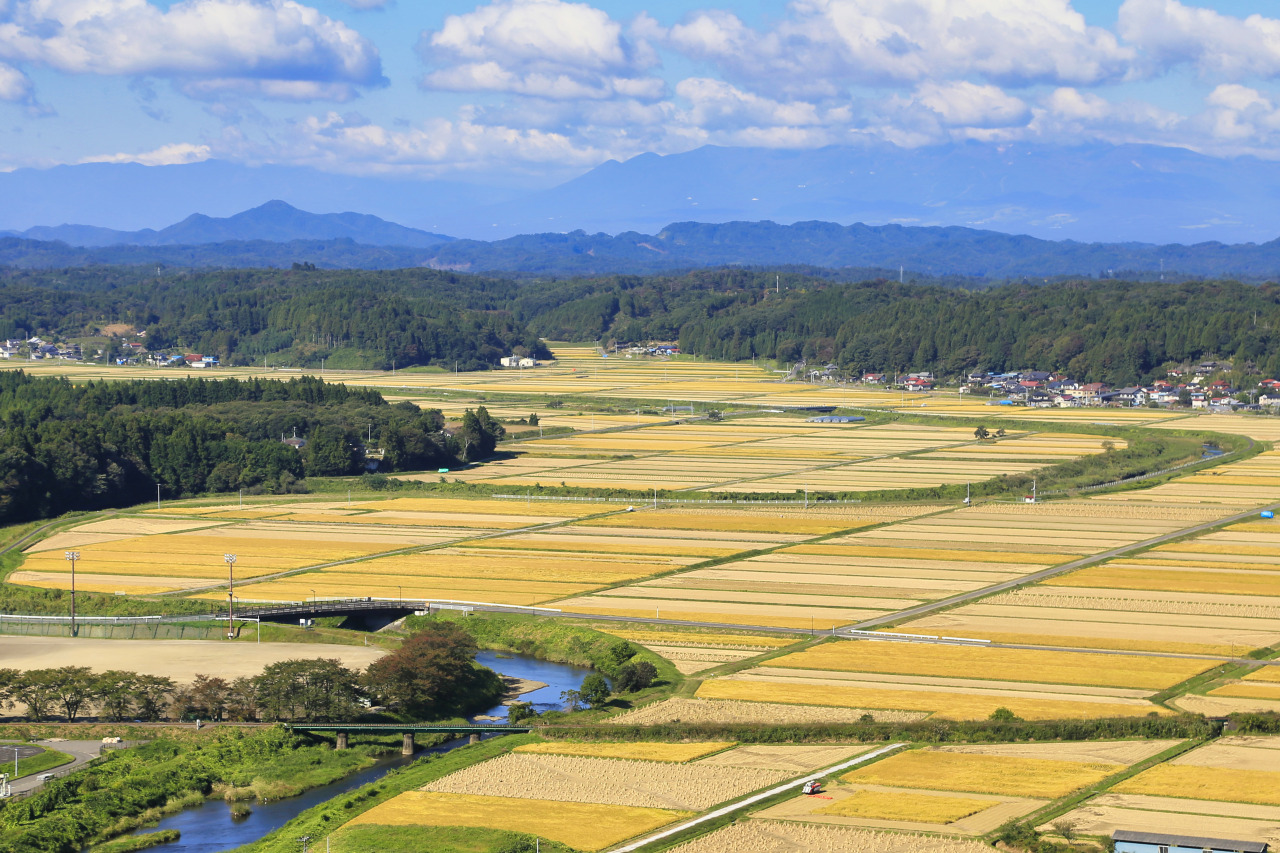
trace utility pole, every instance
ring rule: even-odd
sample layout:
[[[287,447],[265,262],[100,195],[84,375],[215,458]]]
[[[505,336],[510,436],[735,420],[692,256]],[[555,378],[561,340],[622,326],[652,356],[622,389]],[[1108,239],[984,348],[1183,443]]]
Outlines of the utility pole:
[[[79,551],[65,551],[65,558],[71,562],[70,616],[70,621],[71,634],[74,638],[77,634],[75,607],[75,565],[80,556]]]
[[[223,560],[228,564],[229,580],[228,605],[228,626],[227,639],[234,639],[233,613],[234,597],[234,566],[237,558],[235,554],[231,553],[226,553]]]
[[[157,492],[157,509],[160,509],[161,501],[161,487],[158,482],[156,486]]]

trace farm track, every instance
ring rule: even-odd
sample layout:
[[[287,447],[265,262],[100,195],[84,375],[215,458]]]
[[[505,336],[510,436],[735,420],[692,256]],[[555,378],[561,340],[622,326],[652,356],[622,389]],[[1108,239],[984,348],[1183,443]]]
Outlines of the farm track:
[[[1274,503],[1266,506],[1258,507],[1230,516],[1202,523],[1128,545],[1122,546],[1055,566],[1024,576],[977,590],[967,592],[864,621],[848,627],[858,630],[869,630],[879,627],[913,619],[942,609],[946,609],[994,594],[1029,585],[1072,571],[1119,557],[1173,540],[1254,517],[1259,511],[1280,509],[1280,503]]]

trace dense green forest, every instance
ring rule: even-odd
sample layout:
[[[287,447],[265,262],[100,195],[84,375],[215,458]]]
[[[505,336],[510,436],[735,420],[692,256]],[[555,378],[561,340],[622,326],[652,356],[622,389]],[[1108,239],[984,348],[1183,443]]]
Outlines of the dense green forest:
[[[423,410],[408,402],[390,405],[377,392],[355,390],[307,376],[290,380],[202,380],[107,382],[76,385],[62,379],[29,376],[21,371],[0,372],[0,524],[82,510],[134,504],[155,498],[157,485],[167,498],[213,491],[287,492],[301,489],[306,475],[337,476],[365,472],[371,445],[384,451],[377,464],[380,471],[419,470],[454,465],[489,455],[504,431],[482,408],[468,414],[453,435],[444,432],[444,420],[439,410]],[[307,441],[300,451],[280,440],[296,433]]]
[[[217,355],[229,364],[290,363],[380,367],[432,364],[467,370],[488,367],[510,351],[549,356],[541,339],[615,341],[678,340],[685,352],[716,359],[834,362],[847,374],[928,370],[950,377],[967,370],[1062,370],[1079,380],[1127,384],[1153,378],[1164,365],[1220,357],[1272,377],[1280,372],[1280,285],[1230,282],[1134,282],[1084,279],[1012,284],[982,289],[876,280],[848,283],[802,268],[772,270],[732,268],[653,276],[630,275],[518,282],[424,270],[378,272],[309,270],[192,272],[105,268],[52,271],[0,271],[0,336],[88,335],[113,322],[145,329],[148,348],[177,347]]]
[[[1168,282],[1068,281],[1039,285],[1009,285],[978,291],[878,281],[842,285],[793,274],[780,276],[752,270],[703,270],[676,277],[614,277],[526,287],[516,302],[515,315],[540,334],[553,339],[678,339],[683,351],[714,359],[834,362],[847,374],[928,370],[953,378],[963,370],[1061,370],[1080,380],[1127,384],[1162,375],[1161,365],[1221,357],[1255,365],[1255,371],[1272,377],[1280,372],[1280,286],[1217,282]]]
[[[41,271],[0,271],[0,337],[14,338],[34,335],[84,336],[105,325],[122,322],[145,332],[149,349],[179,347],[187,351],[218,355],[227,364],[262,364],[265,356],[272,364],[319,365],[321,358],[337,358],[330,365],[387,369],[421,364],[473,370],[496,366],[499,359],[521,346],[538,356],[548,355],[536,336],[514,322],[506,309],[518,290],[513,282],[427,270],[406,270],[377,273],[302,270],[160,271],[150,268],[109,267]]]

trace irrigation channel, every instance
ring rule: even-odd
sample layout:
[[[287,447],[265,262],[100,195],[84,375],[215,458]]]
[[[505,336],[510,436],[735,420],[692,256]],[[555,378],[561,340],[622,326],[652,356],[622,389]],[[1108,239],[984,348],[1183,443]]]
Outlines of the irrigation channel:
[[[142,835],[168,829],[180,830],[180,840],[148,848],[169,853],[215,853],[232,850],[260,839],[307,809],[381,778],[390,771],[430,754],[446,752],[468,743],[467,738],[459,738],[434,747],[422,749],[412,757],[399,755],[381,759],[373,766],[329,785],[313,789],[297,797],[266,803],[251,804],[251,814],[238,820],[232,818],[229,804],[221,800],[209,800],[162,819],[156,826],[135,831],[128,835]],[[505,676],[544,683],[548,686],[521,696],[522,701],[532,701],[539,712],[564,709],[559,692],[577,688],[592,670],[539,660],[530,656],[484,651],[476,656],[477,661]],[[506,719],[506,707],[486,710],[482,717]]]

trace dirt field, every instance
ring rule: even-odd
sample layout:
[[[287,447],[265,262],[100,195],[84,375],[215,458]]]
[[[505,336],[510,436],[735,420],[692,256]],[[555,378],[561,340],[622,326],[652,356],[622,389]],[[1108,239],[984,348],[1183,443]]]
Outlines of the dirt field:
[[[876,832],[839,827],[752,820],[747,822],[734,824],[673,849],[673,853],[723,853],[728,850],[737,853],[991,853],[991,848],[979,842],[923,835]]]
[[[532,755],[511,753],[464,769],[429,784],[425,790],[447,793],[529,798],[566,802],[598,802],[604,800],[613,805],[698,811],[789,778],[794,774],[784,771],[692,764],[676,764],[553,755]]]
[[[1074,823],[1077,834],[1109,835],[1116,829],[1259,841],[1275,844],[1280,841],[1280,815],[1267,819],[1214,815],[1211,804],[1197,802],[1189,813],[1179,813],[1176,805],[1184,801],[1171,798],[1145,798],[1148,808],[1122,807],[1114,803],[1121,798],[1113,794],[1093,799],[1061,818]],[[1052,832],[1052,826],[1040,826],[1040,830]]]
[[[766,745],[745,745],[701,759],[696,763],[703,765],[779,770],[798,774],[828,766],[868,751],[871,747],[867,746],[787,745],[782,746]]]
[[[981,755],[1091,763],[1110,763],[1131,765],[1157,754],[1178,744],[1179,740],[1142,740],[1137,741],[996,744],[988,745],[944,746],[933,747],[934,751]]]
[[[362,669],[385,653],[372,647],[320,644],[264,643],[202,641],[106,640],[48,637],[0,636],[0,668],[39,669],[67,666],[86,666],[96,671],[120,669],[173,678],[177,682],[190,682],[197,673],[215,675],[228,679],[257,675],[267,665],[284,660],[304,658],[336,658],[349,667]]]

